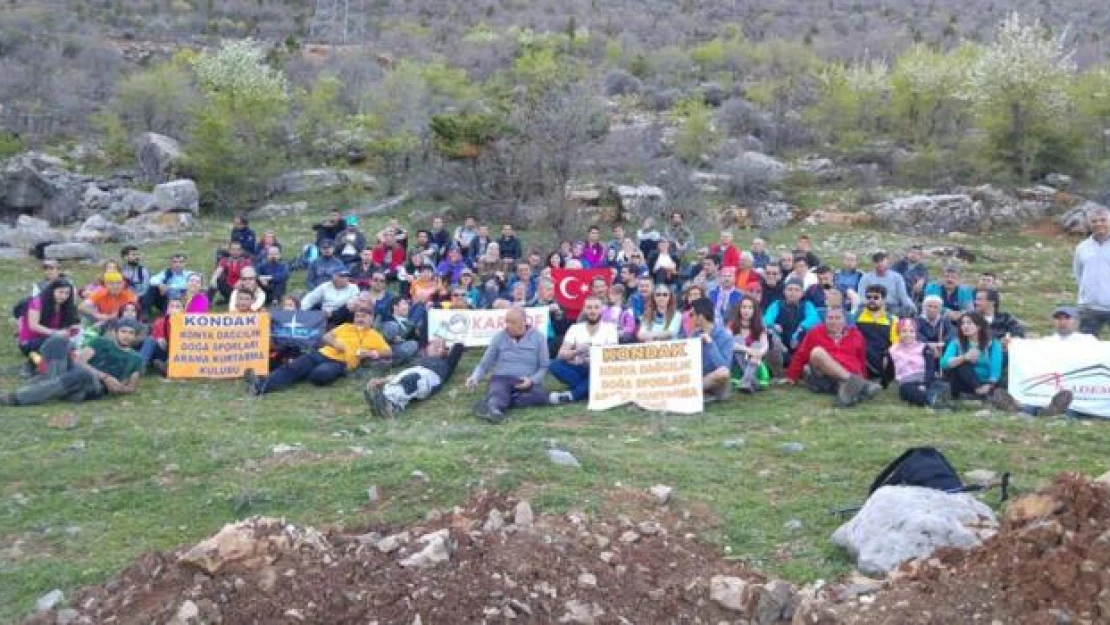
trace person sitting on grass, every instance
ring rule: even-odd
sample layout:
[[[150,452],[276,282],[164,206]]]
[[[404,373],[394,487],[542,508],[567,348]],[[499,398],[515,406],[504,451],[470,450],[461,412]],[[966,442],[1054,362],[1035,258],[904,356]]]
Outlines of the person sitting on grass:
[[[143,372],[152,366],[161,376],[166,374],[169,357],[169,339],[171,331],[170,322],[173,315],[177,313],[183,313],[185,309],[182,301],[177,299],[170,299],[167,303],[167,313],[152,323],[150,335],[143,339],[139,351],[143,365]]]
[[[887,293],[885,287],[880,284],[871,284],[864,289],[865,305],[855,319],[855,325],[864,336],[867,353],[867,378],[879,380],[884,389],[894,377],[888,350],[898,342],[898,318],[886,310],[885,300]]]
[[[970,396],[1003,410],[1017,410],[1016,402],[999,386],[1002,370],[1002,350],[999,341],[992,338],[989,325],[984,317],[976,312],[962,314],[957,327],[957,336],[948,343],[940,363],[954,399],[964,396]]]
[[[0,405],[37,405],[58,399],[75,402],[98,399],[107,395],[123,395],[135,392],[142,365],[142,359],[132,348],[141,325],[136,321],[124,318],[106,324],[102,335],[94,339],[85,347],[71,355],[71,344],[68,336],[55,335],[47,339],[40,347],[45,377],[7,394],[0,394]]]
[[[757,374],[766,356],[769,362],[778,359],[777,370],[781,372],[781,355],[770,354],[770,340],[762,322],[761,312],[753,299],[746,298],[741,302],[729,324],[729,328],[734,337],[733,372],[734,382],[741,391],[748,394],[753,394],[757,386]]]
[[[820,316],[811,302],[803,300],[803,283],[795,277],[786,281],[783,300],[771,303],[764,313],[763,321],[777,347],[781,348],[784,364],[788,365],[793,354],[799,347],[804,338],[805,334],[820,323]]]
[[[79,308],[79,312],[89,317],[94,325],[99,328],[105,327],[108,323],[117,319],[120,308],[127,303],[138,303],[137,297],[126,286],[123,276],[117,270],[104,274],[104,286],[97,288],[90,293]]]
[[[253,265],[253,258],[245,253],[241,243],[237,241],[231,241],[228,245],[228,255],[219,259],[210,282],[210,286],[208,294],[210,300],[214,300],[217,293],[228,302],[234,301],[231,295],[233,289],[238,285],[243,269]]]
[[[267,299],[267,294],[259,282],[256,268],[252,266],[242,268],[239,279],[229,297],[228,306],[228,312],[234,312],[238,298],[242,295],[249,297],[251,301],[250,310],[256,312],[264,309]]]
[[[429,341],[425,355],[416,360],[414,364],[392,376],[371,379],[364,390],[364,395],[372,413],[378,418],[396,419],[413,401],[427,399],[443,387],[452,376],[464,351],[463,343],[455,343],[448,349],[444,338],[436,337]]]
[[[303,297],[301,303],[302,310],[321,310],[328,316],[329,320],[333,318],[337,310],[341,309],[348,301],[358,296],[360,292],[359,288],[350,282],[350,270],[342,269],[333,274],[330,280],[318,286]]]
[[[527,327],[526,313],[521,307],[507,309],[504,329],[495,334],[476,368],[466,381],[466,388],[474,389],[487,374],[491,376],[488,388],[484,396],[474,406],[475,413],[480,418],[492,424],[498,424],[504,421],[507,411],[512,408],[544,405],[548,403],[549,397],[543,386],[543,380],[547,373],[549,365],[549,356],[546,338],[536,329]]]
[[[907,318],[898,320],[898,342],[889,348],[889,355],[893,364],[895,380],[898,384],[899,398],[912,405],[941,409],[951,408],[951,393],[947,383],[937,378],[937,357],[930,344],[918,340],[915,320]]]
[[[803,378],[806,385],[812,392],[836,394],[838,407],[848,407],[875,396],[881,389],[880,385],[865,380],[866,368],[866,350],[863,336],[857,328],[847,326],[846,314],[839,308],[829,308],[826,322],[815,327],[808,333],[797,350],[786,373],[787,384],[793,385]]]
[[[576,323],[566,332],[556,358],[550,364],[549,371],[555,378],[568,387],[566,391],[550,392],[549,403],[557,405],[586,399],[589,395],[590,375],[590,367],[589,363],[591,347],[595,345],[618,345],[619,335],[616,325],[602,321],[602,301],[599,297],[591,295],[585,299],[582,311]]]
[[[69,338],[80,333],[80,320],[74,300],[74,286],[66,280],[59,278],[45,286],[40,293],[29,301],[19,323],[18,336],[19,349],[24,355],[29,357],[38,351],[46,341],[52,337]]]
[[[324,347],[303,355],[284,365],[265,377],[258,376],[252,368],[244,372],[244,381],[249,395],[260,395],[285,389],[305,379],[318,386],[329,386],[361,365],[364,360],[375,361],[391,357],[391,349],[381,334],[372,327],[372,314],[367,308],[356,311],[353,323],[340,325],[323,336]]]
[[[670,340],[679,336],[681,329],[681,315],[677,309],[674,295],[666,285],[659,284],[653,287],[650,297],[644,305],[644,312],[640,322],[640,328],[636,338],[641,342],[663,341]]]
[[[701,339],[702,382],[706,402],[715,402],[727,400],[731,394],[730,367],[734,352],[734,340],[732,334],[724,325],[716,322],[717,308],[705,297],[693,302],[692,309],[694,314],[695,328],[688,338]]]

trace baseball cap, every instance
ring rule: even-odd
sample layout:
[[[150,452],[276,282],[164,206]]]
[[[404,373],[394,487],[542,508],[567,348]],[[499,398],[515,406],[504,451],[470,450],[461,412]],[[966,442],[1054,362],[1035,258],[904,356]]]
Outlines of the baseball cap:
[[[350,271],[346,269],[343,269],[336,272],[332,275],[339,277],[345,277],[349,278],[352,275]]]
[[[1064,315],[1073,318],[1078,318],[1079,312],[1077,308],[1073,306],[1063,305],[1055,308],[1052,315],[1054,318],[1060,315]]]
[[[820,274],[831,273],[831,269],[828,265],[822,264],[817,266],[814,270],[814,274]]]
[[[116,320],[114,324],[113,329],[127,328],[132,330],[138,332],[142,329],[142,325],[134,319],[125,318]]]
[[[331,239],[324,239],[320,241],[319,247],[334,247],[334,241]]]

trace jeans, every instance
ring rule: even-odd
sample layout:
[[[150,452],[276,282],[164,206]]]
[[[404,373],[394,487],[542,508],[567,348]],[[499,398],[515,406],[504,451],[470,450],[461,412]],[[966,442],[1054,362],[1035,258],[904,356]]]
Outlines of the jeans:
[[[493,376],[489,383],[486,399],[490,408],[503,412],[510,408],[548,405],[548,395],[542,384],[533,384],[529,389],[522,391],[513,388],[521,380],[511,376]]]
[[[159,345],[156,339],[148,337],[141,344],[139,351],[145,369],[152,360],[168,361],[168,350]]]
[[[916,406],[925,406],[927,403],[927,396],[928,388],[923,381],[904,382],[898,385],[899,397],[904,401]]]
[[[318,386],[328,386],[347,374],[345,364],[326,357],[318,351],[314,351],[299,357],[279,368],[266,378],[259,391],[265,393],[273,392],[287,388],[298,382],[306,380]]]
[[[99,380],[86,369],[74,365],[70,357],[70,343],[68,338],[58,337],[51,337],[42,344],[40,351],[46,365],[46,378],[42,380],[17,389],[14,394],[15,403],[19,405],[38,405],[54,399],[65,399],[71,401],[83,401],[89,399],[97,399],[105,394],[105,389]]]
[[[976,389],[983,384],[986,383],[979,380],[971,363],[964,362],[956,368],[948,369],[945,373],[945,377],[950,386],[953,399],[959,398],[961,394],[971,395],[980,398],[985,397],[976,393]]]
[[[580,401],[588,398],[590,385],[588,365],[575,365],[559,359],[550,362],[549,371],[555,378],[568,387],[574,401]]]
[[[1083,333],[1087,333],[1098,337],[1103,326],[1110,324],[1110,311],[1106,311],[1084,308],[1080,310],[1080,318],[1079,331]]]

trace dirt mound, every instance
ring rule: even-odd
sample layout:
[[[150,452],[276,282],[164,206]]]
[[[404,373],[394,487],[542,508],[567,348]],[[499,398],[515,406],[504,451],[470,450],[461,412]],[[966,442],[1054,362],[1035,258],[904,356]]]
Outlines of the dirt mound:
[[[146,555],[107,583],[78,592],[65,619],[71,623],[167,623],[178,625],[206,623],[451,624],[488,622],[581,623],[743,622],[766,624],[789,620],[796,595],[792,585],[766,579],[720,557],[718,549],[696,541],[694,517],[645,493],[637,495],[640,504],[633,518],[621,515],[614,520],[589,519],[582,515],[556,516],[533,514],[529,503],[485,492],[463,506],[416,527],[380,527],[364,532],[323,532],[299,528],[277,519],[255,518],[227,526],[204,542],[172,552]],[[58,614],[51,612],[28,617],[27,623],[55,623]]]
[[[1091,481],[1076,474],[1064,474],[1043,492],[1018,499],[1008,506],[999,533],[978,548],[966,551],[954,549],[940,550],[927,560],[911,562],[895,573],[890,590],[873,597],[862,597],[832,609],[807,611],[809,616],[799,615],[795,623],[896,624],[900,625],[966,623],[1052,625],[1060,623],[1110,623],[1110,488],[1104,483]]]

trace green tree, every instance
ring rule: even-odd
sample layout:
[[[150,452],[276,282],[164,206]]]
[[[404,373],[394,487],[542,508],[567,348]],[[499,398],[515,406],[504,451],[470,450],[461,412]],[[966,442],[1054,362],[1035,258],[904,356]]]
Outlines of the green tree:
[[[704,154],[712,153],[720,142],[720,138],[713,128],[711,111],[699,93],[682,101],[675,106],[671,113],[678,126],[678,131],[674,138],[674,154],[687,164],[697,164]]]
[[[340,80],[334,76],[325,74],[318,77],[310,89],[298,89],[295,96],[295,105],[298,111],[296,119],[296,129],[300,144],[307,147],[310,152],[318,152],[317,147],[327,148],[335,139],[336,132],[343,127],[347,120],[339,100],[342,84]]]
[[[1066,153],[1074,144],[1064,137],[1068,132],[1066,114],[1071,104],[1068,86],[1074,75],[1073,52],[1066,48],[1062,37],[1051,37],[1038,22],[1024,23],[1015,12],[1000,25],[994,42],[988,45],[970,66],[962,95],[974,105],[980,127],[988,136],[989,156],[1024,182],[1028,182],[1050,162],[1059,163],[1072,160]]]
[[[892,130],[898,138],[912,146],[921,147],[937,144],[946,144],[962,135],[970,122],[960,95],[967,78],[968,69],[976,59],[980,49],[973,46],[965,46],[946,53],[938,52],[920,44],[912,47],[900,55],[895,62],[891,77],[891,108]]]

